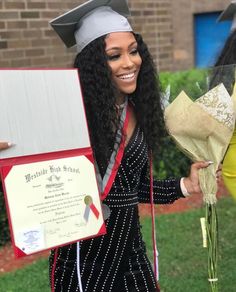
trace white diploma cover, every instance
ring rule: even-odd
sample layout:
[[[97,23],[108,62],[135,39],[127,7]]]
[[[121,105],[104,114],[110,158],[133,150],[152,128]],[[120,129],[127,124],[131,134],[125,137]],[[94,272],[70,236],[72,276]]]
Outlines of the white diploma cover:
[[[47,70],[37,69],[0,70],[0,99],[1,109],[0,140],[12,142],[14,145],[8,149],[0,152],[0,169],[12,239],[15,255],[18,257],[57,247],[81,240],[105,234],[106,230],[103,218],[93,159],[78,74],[76,69]]]

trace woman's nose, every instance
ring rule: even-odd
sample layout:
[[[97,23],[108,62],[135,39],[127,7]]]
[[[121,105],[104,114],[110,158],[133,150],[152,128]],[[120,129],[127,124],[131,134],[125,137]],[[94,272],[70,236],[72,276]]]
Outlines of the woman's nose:
[[[130,56],[129,55],[125,55],[123,58],[123,67],[131,68],[135,65],[134,64]]]

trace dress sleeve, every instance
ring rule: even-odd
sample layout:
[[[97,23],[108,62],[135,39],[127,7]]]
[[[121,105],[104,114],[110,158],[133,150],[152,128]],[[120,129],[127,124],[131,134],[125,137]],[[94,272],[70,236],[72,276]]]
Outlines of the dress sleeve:
[[[161,180],[154,179],[153,182],[153,191],[154,203],[157,204],[170,204],[174,202],[176,200],[180,198],[183,198],[184,196],[181,191],[180,184],[180,178],[171,178],[167,179]],[[142,174],[140,178],[139,192],[138,194],[140,203],[150,203],[150,178],[148,175],[148,164],[147,162],[143,169]]]

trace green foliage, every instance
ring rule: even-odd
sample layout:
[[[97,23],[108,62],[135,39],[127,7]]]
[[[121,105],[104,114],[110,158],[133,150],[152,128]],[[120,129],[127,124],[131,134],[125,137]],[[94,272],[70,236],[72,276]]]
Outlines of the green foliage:
[[[178,177],[187,176],[190,166],[191,163],[189,159],[177,148],[175,144],[170,137],[166,137],[163,142],[163,147],[161,148],[159,156],[154,158],[154,176],[160,179],[162,179],[172,177]]]
[[[183,90],[187,93],[190,98],[194,100],[204,94],[208,90],[209,86],[208,84],[209,70],[203,69],[192,69],[187,71],[171,72],[164,72],[160,73],[160,80],[163,91],[164,92],[168,85],[170,85],[170,101],[172,101],[177,97],[179,93]]]

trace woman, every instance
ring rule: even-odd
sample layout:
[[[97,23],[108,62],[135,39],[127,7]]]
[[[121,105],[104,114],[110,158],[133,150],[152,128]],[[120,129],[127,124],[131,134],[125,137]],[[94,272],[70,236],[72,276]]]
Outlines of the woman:
[[[236,68],[235,66],[236,62],[236,58],[235,54],[236,50],[236,30],[233,30],[227,40],[223,49],[215,65],[216,67],[214,76],[218,76],[214,78],[218,83],[219,81],[223,82],[228,91],[234,100],[235,108],[236,113],[236,93],[235,80]],[[236,129],[235,129],[228,148],[223,161],[222,169],[222,173],[224,184],[228,192],[236,199],[236,162],[235,158],[236,154]]]
[[[236,113],[236,88],[235,86],[236,68],[236,19],[235,15],[236,3],[235,1],[231,1],[229,5],[222,13],[219,18],[219,21],[232,20],[231,32],[225,43],[225,44],[217,59],[212,80],[212,85],[223,82],[228,91],[234,100],[235,108]],[[224,183],[227,189],[232,196],[236,199],[236,158],[235,160],[236,152],[236,127],[226,153],[225,157],[223,161],[222,171]]]
[[[52,25],[66,44],[73,45],[75,41],[79,52],[75,60],[75,66],[79,70],[92,146],[97,165],[97,172],[104,207],[104,217],[107,231],[106,235],[57,248],[51,252],[50,261],[50,275],[52,291],[108,292],[141,291],[159,291],[157,283],[150,263],[147,257],[144,243],[142,238],[138,212],[138,203],[145,203],[150,202],[150,193],[149,158],[151,151],[156,151],[165,132],[157,77],[151,57],[145,44],[140,36],[134,33],[126,18],[120,14],[127,14],[126,1],[103,1],[110,3],[100,6],[101,1],[90,1],[68,13],[52,21]],[[170,179],[159,181],[154,180],[154,203],[161,204],[171,203],[180,197],[184,197],[183,192],[190,194],[201,194],[198,179],[198,169],[209,166],[209,162],[199,162],[192,165],[189,177],[180,179]],[[106,180],[116,173],[110,186],[106,185]],[[78,25],[72,27],[72,32],[68,27],[76,21]],[[118,155],[123,154],[120,161]]]

